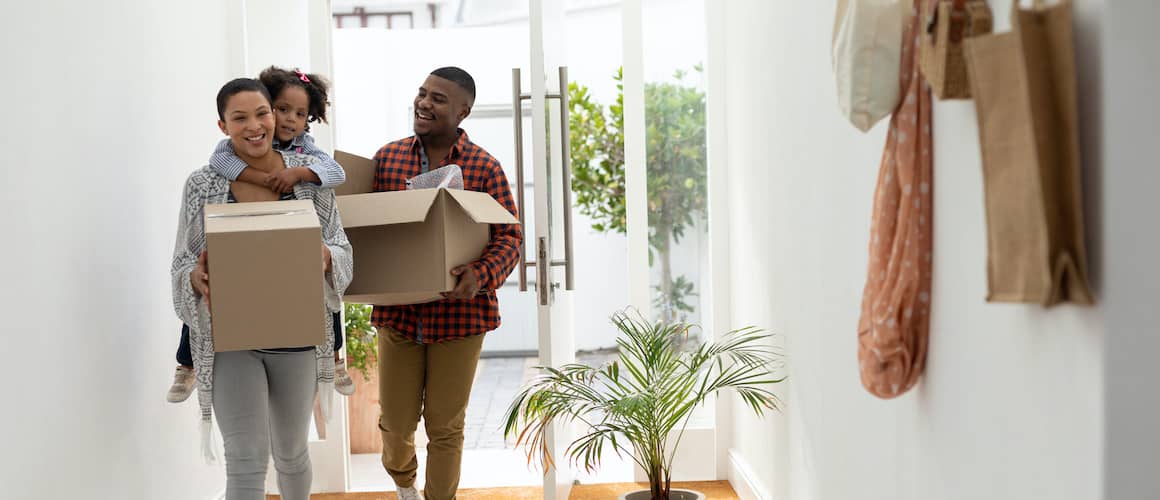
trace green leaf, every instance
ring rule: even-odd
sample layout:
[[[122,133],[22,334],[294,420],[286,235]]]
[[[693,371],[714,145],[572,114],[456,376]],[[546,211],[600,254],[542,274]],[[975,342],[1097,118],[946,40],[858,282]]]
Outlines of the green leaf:
[[[756,415],[782,406],[768,386],[785,380],[773,376],[771,371],[780,366],[780,352],[768,344],[769,335],[754,327],[746,327],[724,334],[717,341],[700,343],[687,350],[680,349],[697,326],[681,322],[650,322],[637,313],[622,310],[611,316],[612,323],[620,332],[617,341],[620,351],[617,360],[598,367],[572,363],[558,368],[536,367],[537,373],[514,398],[505,417],[504,436],[518,436],[517,443],[524,446],[529,460],[547,468],[553,460],[546,446],[545,433],[556,424],[574,422],[582,424],[588,430],[566,447],[566,454],[571,462],[591,471],[598,466],[606,448],[628,455],[644,470],[654,491],[668,489],[672,460],[668,450],[677,448],[693,410],[703,404],[708,395],[732,388]],[[681,289],[691,289],[691,285],[682,283]],[[669,438],[675,435],[675,440],[670,447]]]
[[[358,370],[365,378],[369,378],[369,371],[377,366],[377,331],[371,323],[373,306],[367,305],[345,303],[344,308],[344,336],[347,354],[346,362],[349,368]]]

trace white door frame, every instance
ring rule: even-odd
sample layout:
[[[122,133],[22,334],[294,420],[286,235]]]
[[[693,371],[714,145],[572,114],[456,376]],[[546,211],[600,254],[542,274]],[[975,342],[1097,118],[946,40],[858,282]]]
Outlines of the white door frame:
[[[648,261],[647,167],[645,102],[644,89],[644,18],[642,0],[622,0],[624,113],[627,222],[630,260],[630,304],[647,317],[651,317],[649,266],[632,264]],[[709,217],[711,273],[709,282],[702,285],[712,296],[710,310],[703,313],[703,322],[711,333],[728,332],[728,230],[723,161],[725,153],[723,129],[713,129],[718,123],[722,126],[723,104],[715,100],[707,100],[708,137]],[[710,428],[687,428],[681,441],[684,451],[673,460],[673,475],[683,480],[725,479],[728,471],[729,427],[731,423],[731,397],[714,398],[714,426]],[[710,65],[718,58],[710,51],[707,73],[710,88],[724,76],[723,72],[714,73]],[[710,2],[705,2],[707,22],[706,38],[718,34],[717,18],[709,18]],[[634,480],[648,481],[644,471],[635,466]],[[675,432],[670,441],[676,441]],[[704,453],[707,448],[715,452]]]
[[[560,93],[559,67],[567,65],[564,49],[565,17],[563,0],[529,0],[530,93],[532,108],[532,160],[536,222],[532,233],[525,232],[527,260],[536,262],[536,289],[532,300],[536,300],[540,365],[558,367],[575,361],[572,310],[573,298],[552,263],[563,258],[559,251],[570,234],[565,234],[563,224],[557,226],[557,214],[573,210],[560,199],[564,189],[561,171],[556,170],[564,158],[562,126],[550,117],[560,117],[561,109],[554,114],[550,108],[566,101],[562,99],[549,103],[549,93]],[[545,441],[554,459],[554,465],[544,471],[543,496],[545,500],[567,500],[576,474],[569,466],[564,451],[575,435],[568,426],[557,425],[547,429]],[[550,146],[550,138],[556,138]]]
[[[710,282],[711,306],[706,322],[716,335],[731,330],[731,276],[729,252],[730,236],[728,197],[728,171],[725,167],[728,158],[726,116],[728,108],[721,93],[726,84],[724,32],[724,3],[704,1],[707,48],[705,70],[707,84],[706,107],[708,206],[710,257]],[[715,400],[715,423],[716,479],[724,480],[729,478],[729,451],[732,446],[733,397],[726,395]]]
[[[273,65],[332,75],[331,32],[332,20],[330,0],[243,0],[227,12],[226,22],[231,28],[231,50],[229,63],[238,77],[245,76],[256,78],[263,68]],[[331,393],[330,417],[324,426],[326,439],[310,441],[309,449],[313,465],[312,492],[346,492],[349,488],[349,440],[346,398]],[[333,125],[317,123],[312,125],[311,133],[319,147],[332,152],[334,141]],[[288,26],[304,26],[303,37],[287,40]],[[277,493],[276,474],[268,474],[266,487],[268,492]]]

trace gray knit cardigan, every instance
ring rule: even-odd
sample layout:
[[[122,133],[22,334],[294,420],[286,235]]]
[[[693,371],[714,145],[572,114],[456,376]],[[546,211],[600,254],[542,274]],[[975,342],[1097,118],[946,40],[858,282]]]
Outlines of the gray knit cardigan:
[[[212,438],[212,398],[214,354],[211,322],[206,302],[194,293],[189,276],[205,246],[203,208],[206,204],[227,202],[230,182],[207,166],[193,172],[186,180],[171,270],[173,303],[178,317],[190,327],[190,340],[195,370],[201,416],[202,453],[207,462],[216,462],[216,447]],[[323,240],[331,252],[332,268],[324,277],[326,311],[319,321],[325,332],[325,343],[316,347],[318,392],[324,412],[329,419],[334,374],[332,313],[341,310],[343,293],[352,279],[353,269],[352,249],[342,227],[333,190],[302,182],[293,189],[298,200],[312,200],[319,217]],[[309,165],[317,160],[311,156],[289,153],[281,153],[287,168]]]

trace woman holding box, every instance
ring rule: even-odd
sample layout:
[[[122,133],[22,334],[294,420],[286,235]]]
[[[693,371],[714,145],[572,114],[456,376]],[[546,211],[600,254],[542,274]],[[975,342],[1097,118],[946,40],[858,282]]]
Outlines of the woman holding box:
[[[214,460],[210,425],[215,411],[224,442],[227,476],[226,500],[264,500],[267,457],[273,454],[282,499],[305,500],[310,496],[311,468],[307,445],[308,429],[316,389],[323,400],[323,412],[328,412],[334,377],[332,313],[341,309],[341,297],[352,276],[351,247],[343,231],[332,190],[303,182],[285,195],[257,186],[227,180],[207,166],[193,172],[186,182],[171,273],[175,308],[179,317],[189,326],[201,414],[202,448],[207,460]],[[321,226],[326,310],[318,325],[325,330],[325,340],[318,346],[285,346],[281,348],[214,353],[210,311],[211,293],[203,218],[205,204],[278,200],[282,199],[312,200]],[[275,130],[274,116],[268,91],[259,81],[245,78],[230,81],[217,93],[218,126],[230,139],[235,153],[249,165],[271,175],[282,169],[306,166],[316,160],[311,156],[279,152],[271,148]]]

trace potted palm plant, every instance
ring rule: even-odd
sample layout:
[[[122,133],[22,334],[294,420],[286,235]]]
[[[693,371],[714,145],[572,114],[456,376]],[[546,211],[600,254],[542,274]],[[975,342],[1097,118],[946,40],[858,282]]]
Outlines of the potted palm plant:
[[[516,396],[506,412],[505,437],[518,436],[516,444],[525,446],[529,461],[537,460],[542,468],[554,464],[544,434],[553,424],[579,422],[586,430],[565,449],[572,463],[591,471],[597,468],[604,449],[609,447],[619,455],[628,455],[644,470],[650,487],[620,497],[629,500],[676,500],[704,498],[700,493],[670,488],[673,457],[693,410],[722,389],[733,389],[757,415],[779,408],[780,402],[770,389],[785,378],[773,375],[782,355],[768,343],[769,335],[752,326],[729,332],[716,340],[683,349],[682,341],[695,326],[687,323],[655,323],[644,320],[639,313],[620,311],[611,317],[620,334],[618,359],[598,367],[571,363],[560,368],[537,367],[538,373]]]

